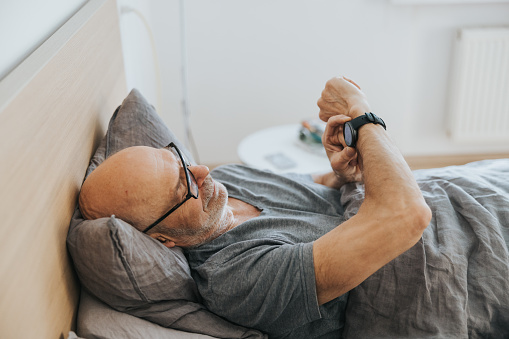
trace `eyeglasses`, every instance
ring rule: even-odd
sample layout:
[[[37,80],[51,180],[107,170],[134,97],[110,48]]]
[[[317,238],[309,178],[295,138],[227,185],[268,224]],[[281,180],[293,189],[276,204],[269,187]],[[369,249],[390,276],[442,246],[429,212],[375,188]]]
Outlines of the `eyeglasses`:
[[[172,152],[176,156],[179,158],[184,169],[186,179],[187,187],[187,194],[184,200],[176,205],[172,208],[166,213],[145,229],[141,232],[145,233],[151,229],[167,217],[179,207],[191,198],[197,199],[199,194],[199,190],[198,185],[194,176],[188,168],[190,164],[175,144],[173,142],[166,146],[165,148]]]

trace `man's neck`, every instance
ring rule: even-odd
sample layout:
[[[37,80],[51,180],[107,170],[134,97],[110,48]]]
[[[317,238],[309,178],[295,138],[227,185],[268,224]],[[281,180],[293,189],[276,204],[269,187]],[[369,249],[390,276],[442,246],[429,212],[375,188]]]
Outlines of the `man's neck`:
[[[233,213],[234,219],[234,223],[231,229],[239,225],[244,222],[260,215],[261,210],[256,207],[241,200],[235,198],[229,197],[228,200],[228,205],[231,209]]]

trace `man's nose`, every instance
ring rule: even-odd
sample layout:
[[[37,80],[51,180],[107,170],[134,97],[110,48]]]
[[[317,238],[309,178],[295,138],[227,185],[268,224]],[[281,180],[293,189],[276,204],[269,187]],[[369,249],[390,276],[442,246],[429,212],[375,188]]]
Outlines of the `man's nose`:
[[[188,167],[188,168],[193,174],[199,187],[201,187],[206,177],[209,175],[210,171],[208,167],[204,165],[193,165]]]

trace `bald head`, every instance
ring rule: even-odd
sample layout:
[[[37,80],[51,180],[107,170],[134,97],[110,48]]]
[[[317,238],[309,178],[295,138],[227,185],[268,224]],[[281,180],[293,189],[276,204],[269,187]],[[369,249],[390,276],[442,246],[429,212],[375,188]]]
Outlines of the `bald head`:
[[[108,158],[93,171],[84,182],[79,198],[80,211],[86,219],[93,219],[110,216],[114,214],[121,219],[130,223],[138,229],[143,228],[153,222],[154,215],[160,215],[169,204],[172,198],[170,190],[171,184],[171,179],[167,172],[168,166],[172,165],[164,159],[162,150],[141,146],[136,146],[125,149]]]

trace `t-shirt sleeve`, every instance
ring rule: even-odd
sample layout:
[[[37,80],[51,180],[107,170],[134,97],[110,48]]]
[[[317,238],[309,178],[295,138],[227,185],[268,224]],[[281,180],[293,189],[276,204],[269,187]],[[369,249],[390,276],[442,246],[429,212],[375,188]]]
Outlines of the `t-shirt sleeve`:
[[[316,288],[312,253],[313,243],[299,244],[282,244],[277,241],[273,243],[257,244],[254,239],[250,245],[249,241],[232,245],[220,252],[195,270],[200,276],[198,285],[206,306],[215,313],[243,326],[255,328],[267,333],[277,334],[284,329],[295,328],[321,318],[316,292]]]

